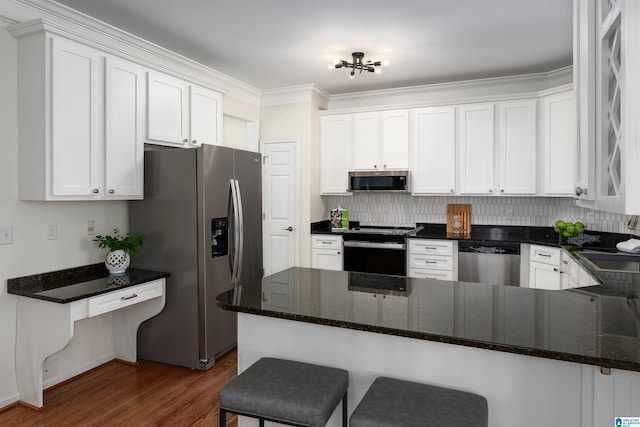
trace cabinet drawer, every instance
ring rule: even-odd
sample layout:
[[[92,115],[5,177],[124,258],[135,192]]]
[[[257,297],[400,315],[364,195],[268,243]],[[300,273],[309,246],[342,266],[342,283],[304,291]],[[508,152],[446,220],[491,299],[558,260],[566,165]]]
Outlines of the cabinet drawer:
[[[312,237],[312,248],[317,249],[342,249],[342,236],[324,235],[317,235]]]
[[[88,299],[88,317],[96,316],[108,312],[116,310],[135,304],[154,298],[161,296],[163,293],[163,280],[161,279],[106,294]]]
[[[449,256],[453,256],[453,242],[451,241],[430,240],[416,239],[409,239],[409,253],[413,255],[414,254],[429,254]]]
[[[561,250],[558,248],[554,248],[545,246],[535,245],[530,245],[530,261],[534,261],[539,262],[546,264],[555,266],[559,266],[560,262]]]
[[[409,269],[414,268],[436,270],[442,270],[453,271],[453,257],[449,256],[427,255],[421,255],[411,254],[409,257]]]
[[[443,280],[453,280],[453,272],[444,270],[436,270],[417,268],[409,268],[409,277],[428,279]]]

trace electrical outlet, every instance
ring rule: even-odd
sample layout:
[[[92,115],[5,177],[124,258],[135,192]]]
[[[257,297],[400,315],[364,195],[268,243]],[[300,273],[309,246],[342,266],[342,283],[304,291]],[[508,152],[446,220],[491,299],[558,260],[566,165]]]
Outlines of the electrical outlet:
[[[87,223],[87,235],[95,235],[95,221],[93,220],[88,220]]]
[[[55,222],[47,222],[45,226],[45,240],[53,240],[57,239],[57,223]]]
[[[10,225],[0,225],[0,245],[8,244],[12,244],[13,242],[13,226],[9,224]]]

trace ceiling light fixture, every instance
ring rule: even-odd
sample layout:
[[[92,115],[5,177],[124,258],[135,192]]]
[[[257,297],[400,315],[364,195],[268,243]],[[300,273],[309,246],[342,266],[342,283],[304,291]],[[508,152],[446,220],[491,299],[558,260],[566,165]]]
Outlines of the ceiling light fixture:
[[[382,65],[382,61],[376,61],[364,60],[364,52],[352,52],[352,62],[348,62],[344,60],[339,60],[334,64],[329,64],[329,69],[348,68],[352,69],[350,73],[350,78],[353,79],[357,70],[360,74],[364,71],[380,73],[381,72],[380,68],[375,68]]]

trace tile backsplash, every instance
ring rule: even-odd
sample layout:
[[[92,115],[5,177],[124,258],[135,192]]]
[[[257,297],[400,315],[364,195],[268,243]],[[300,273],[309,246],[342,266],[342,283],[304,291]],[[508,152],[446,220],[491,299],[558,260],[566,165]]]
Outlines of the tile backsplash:
[[[445,224],[446,220],[447,204],[469,203],[472,205],[471,224],[498,225],[550,226],[558,219],[583,222],[589,229],[606,232],[627,233],[626,224],[628,217],[623,215],[587,209],[576,206],[574,198],[518,197],[480,197],[466,196],[418,197],[400,193],[370,194],[359,193],[351,196],[324,196],[328,209],[341,207],[349,210],[350,221],[359,221],[363,225],[398,226],[412,226],[419,222]],[[587,213],[593,213],[593,221],[588,220]]]

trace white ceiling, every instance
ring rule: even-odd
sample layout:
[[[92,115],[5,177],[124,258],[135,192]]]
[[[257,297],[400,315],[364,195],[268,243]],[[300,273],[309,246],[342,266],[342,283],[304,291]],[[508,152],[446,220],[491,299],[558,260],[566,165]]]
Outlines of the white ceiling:
[[[187,57],[262,90],[313,83],[332,94],[548,71],[572,64],[572,0],[178,0],[58,0],[58,2]],[[334,59],[350,60],[353,51],[363,51],[369,59],[390,61],[381,74],[363,73],[350,80],[345,69],[329,70],[327,66]]]

